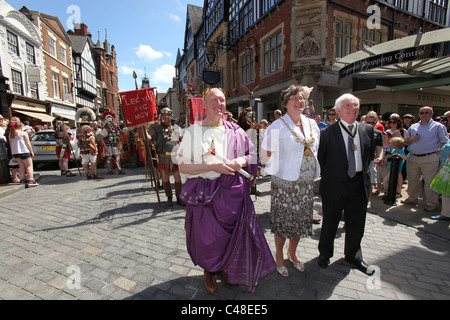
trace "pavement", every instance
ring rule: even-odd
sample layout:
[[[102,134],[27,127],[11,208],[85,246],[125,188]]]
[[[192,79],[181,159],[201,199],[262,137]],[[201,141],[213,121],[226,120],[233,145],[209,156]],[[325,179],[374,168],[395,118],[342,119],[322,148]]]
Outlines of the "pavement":
[[[220,281],[218,291],[212,295],[204,290],[202,269],[193,265],[186,250],[184,224],[185,208],[176,205],[169,209],[159,205],[156,192],[142,168],[127,168],[127,175],[108,175],[101,169],[105,179],[88,181],[84,176],[68,177],[58,176],[58,171],[45,171],[38,174],[40,186],[27,189],[19,185],[6,185],[0,186],[0,282],[0,299],[9,300],[186,300],[190,301],[271,300],[445,300],[450,299],[450,232],[449,221],[432,221],[421,203],[417,206],[406,205],[386,206],[380,196],[372,196],[362,248],[365,261],[377,270],[375,276],[369,277],[350,267],[343,259],[345,231],[342,221],[335,242],[335,254],[328,269],[321,269],[316,262],[321,225],[314,225],[312,237],[300,240],[297,256],[304,262],[306,271],[301,273],[294,269],[292,263],[286,261],[290,277],[284,278],[275,272],[262,279],[255,293],[248,293],[244,286],[229,286]],[[270,177],[260,177],[257,183],[262,195],[253,199],[258,217],[272,252],[274,252],[274,240],[269,228],[270,194]],[[321,217],[320,195],[316,195],[314,214]],[[165,202],[165,197],[160,189],[161,200]]]

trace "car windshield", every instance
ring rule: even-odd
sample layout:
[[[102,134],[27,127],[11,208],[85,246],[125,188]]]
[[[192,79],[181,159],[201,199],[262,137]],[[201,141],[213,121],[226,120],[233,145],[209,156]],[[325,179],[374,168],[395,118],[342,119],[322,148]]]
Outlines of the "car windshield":
[[[46,132],[42,133],[38,132],[31,138],[31,141],[55,141],[55,133],[53,132]]]

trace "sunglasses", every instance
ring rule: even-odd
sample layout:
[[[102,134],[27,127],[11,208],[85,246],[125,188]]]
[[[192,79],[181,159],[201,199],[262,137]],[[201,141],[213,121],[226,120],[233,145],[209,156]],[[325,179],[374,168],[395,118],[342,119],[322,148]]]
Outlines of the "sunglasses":
[[[330,113],[327,115],[333,116],[337,114],[334,113]]]
[[[418,113],[421,115],[424,114],[431,114],[431,112],[429,111],[423,111]]]
[[[376,122],[365,122],[368,124],[372,125],[376,124]]]

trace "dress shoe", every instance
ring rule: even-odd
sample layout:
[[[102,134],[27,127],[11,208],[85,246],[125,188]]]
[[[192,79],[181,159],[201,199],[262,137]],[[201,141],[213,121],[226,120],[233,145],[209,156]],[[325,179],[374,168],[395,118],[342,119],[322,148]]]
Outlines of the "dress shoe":
[[[204,284],[207,291],[212,294],[216,292],[218,287],[215,273],[212,273],[205,270],[204,273]]]
[[[232,284],[229,279],[228,275],[227,270],[223,270],[218,273],[223,279],[227,285],[232,285]]]
[[[330,263],[330,259],[326,257],[322,256],[319,256],[317,261],[318,261],[319,266],[322,268],[324,268],[328,267]]]
[[[362,260],[353,259],[349,259],[345,258],[345,260],[355,268],[359,270],[367,275],[371,276],[372,275],[375,273],[375,270],[371,268]]]

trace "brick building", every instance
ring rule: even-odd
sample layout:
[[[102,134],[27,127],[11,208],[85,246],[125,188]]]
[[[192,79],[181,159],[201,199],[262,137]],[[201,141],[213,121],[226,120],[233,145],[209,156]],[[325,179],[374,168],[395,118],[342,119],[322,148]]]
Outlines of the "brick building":
[[[46,92],[46,102],[50,102],[50,114],[55,117],[61,116],[70,121],[72,126],[75,126],[76,103],[75,105],[73,90],[73,77],[72,42],[60,21],[58,17],[35,11],[28,10],[25,6],[19,10],[31,20],[40,30],[43,45],[42,49],[44,61],[44,71],[45,75],[43,82]]]
[[[185,96],[187,84],[195,82],[198,93],[208,86],[222,86],[227,93],[227,107],[236,117],[241,109],[250,105],[249,91],[262,100],[254,105],[259,119],[264,118],[271,120],[273,111],[279,108],[281,91],[293,83],[315,87],[310,98],[318,114],[332,107],[336,98],[344,92],[356,92],[363,100],[362,113],[372,110],[382,113],[410,108],[412,113],[420,104],[403,106],[394,96],[377,91],[377,81],[358,78],[355,82],[351,77],[340,79],[332,66],[345,56],[384,42],[448,27],[449,13],[447,1],[429,0],[396,1],[392,0],[354,1],[345,0],[205,0],[201,22],[189,6],[183,55],[177,57],[177,73],[180,97]],[[371,23],[374,17],[379,20],[379,25],[372,27]],[[413,95],[417,93],[404,92],[402,96]],[[379,11],[368,11],[371,7]],[[205,70],[212,72],[204,74]]]
[[[98,113],[100,115],[104,112],[110,111],[114,113],[118,116],[119,114],[119,102],[117,94],[119,93],[118,81],[117,54],[114,45],[110,45],[108,41],[106,31],[105,32],[105,40],[102,44],[100,37],[100,32],[97,43],[95,44],[91,41],[91,46],[94,60],[96,67],[96,76],[100,86],[98,89],[100,94],[97,101]],[[117,122],[120,118],[116,117]]]

